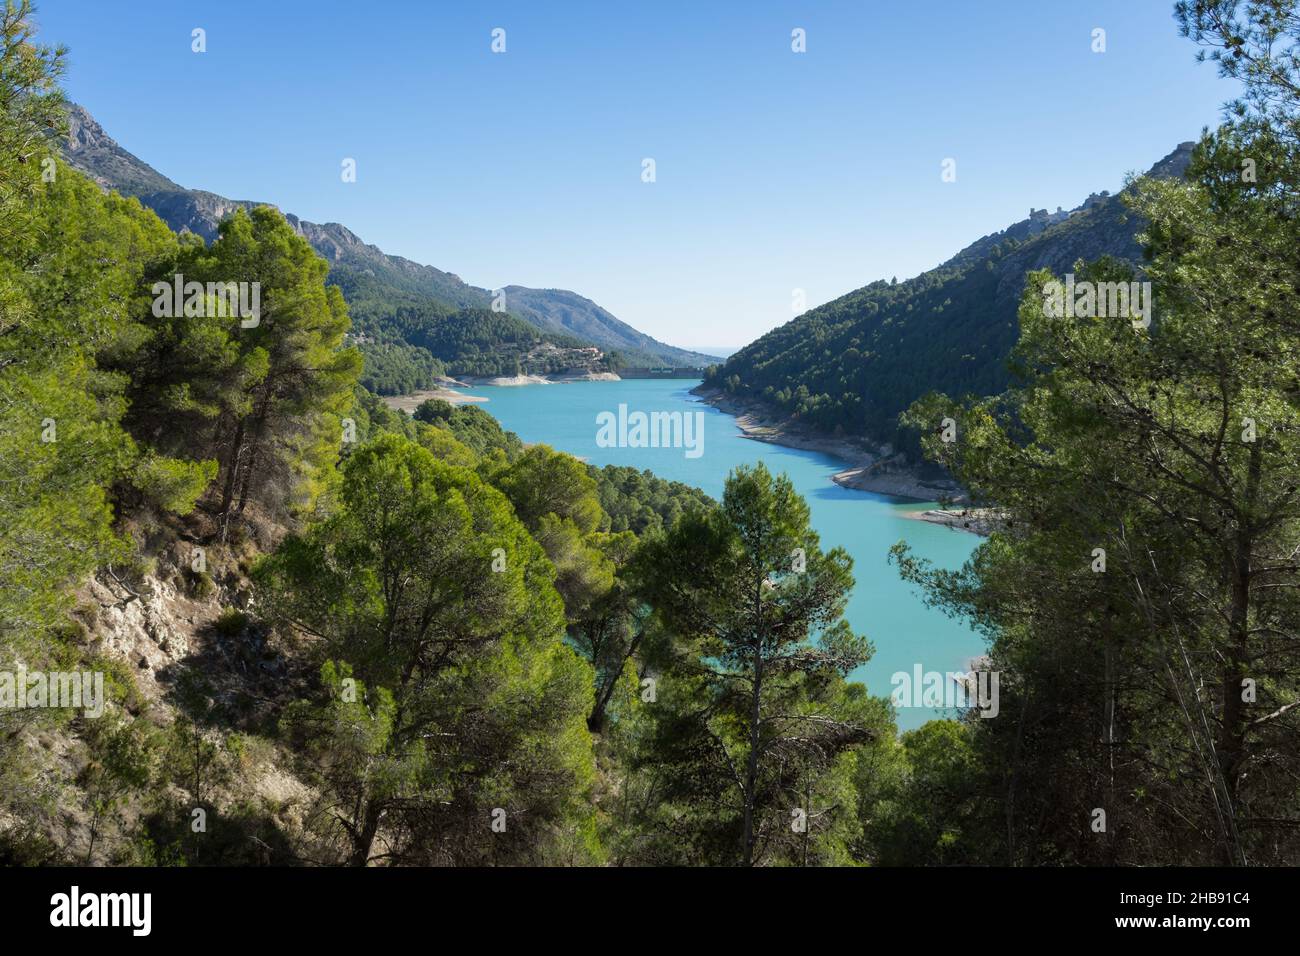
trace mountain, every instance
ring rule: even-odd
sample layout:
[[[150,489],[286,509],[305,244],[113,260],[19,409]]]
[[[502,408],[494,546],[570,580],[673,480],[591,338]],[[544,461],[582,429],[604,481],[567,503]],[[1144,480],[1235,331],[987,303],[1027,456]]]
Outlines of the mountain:
[[[540,328],[566,332],[606,348],[617,349],[634,364],[641,364],[645,357],[656,360],[650,364],[670,365],[676,367],[703,367],[720,361],[718,357],[665,345],[631,327],[591,300],[571,291],[554,289],[535,289],[512,285],[504,288],[505,302],[509,311],[524,318]]]
[[[239,207],[251,208],[263,202],[230,199],[207,191],[186,189],[170,180],[118,144],[82,106],[69,107],[69,132],[63,151],[65,160],[103,186],[137,198],[178,232],[187,229],[211,242],[222,219]],[[347,291],[363,284],[372,294],[381,289],[400,299],[426,297],[456,309],[488,309],[492,306],[493,292],[467,284],[455,274],[386,253],[338,223],[316,224],[285,213],[286,218],[331,265],[330,281]],[[506,310],[546,333],[553,333],[607,350],[619,350],[630,364],[702,367],[716,361],[714,357],[666,345],[632,328],[592,301],[570,291],[507,286]]]
[[[923,394],[937,390],[953,396],[996,394],[1008,385],[1007,358],[1018,337],[1017,311],[1027,272],[1045,267],[1066,274],[1078,260],[1091,261],[1105,255],[1140,266],[1143,254],[1136,238],[1142,224],[1125,209],[1120,196],[1094,194],[1070,211],[1031,210],[1028,218],[974,242],[941,266],[903,282],[877,281],[805,313],[751,343],[711,371],[701,390],[722,390],[732,401],[750,402],[815,432],[857,437],[914,451],[915,437],[899,433],[897,415]],[[1153,167],[1148,176],[1181,176],[1189,160],[1192,143],[1183,143]]]

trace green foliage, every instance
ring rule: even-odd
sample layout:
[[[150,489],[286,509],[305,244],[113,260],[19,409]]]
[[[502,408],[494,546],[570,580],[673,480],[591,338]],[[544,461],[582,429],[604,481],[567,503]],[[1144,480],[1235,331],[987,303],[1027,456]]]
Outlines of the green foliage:
[[[213,506],[225,521],[255,498],[276,512],[285,500],[311,501],[342,444],[341,420],[354,404],[353,390],[363,362],[357,350],[342,347],[348,324],[347,308],[337,289],[324,284],[328,266],[276,210],[262,206],[249,213],[240,208],[221,224],[218,238],[209,248],[194,240],[182,244],[171,268],[159,276],[165,286],[182,274],[187,283],[243,283],[259,289],[260,315],[232,315],[216,299],[208,298],[203,309],[180,308],[179,303],[155,318],[138,353],[126,360],[134,370],[131,427],[139,434],[167,434],[171,452],[193,459],[217,459],[219,499]]]
[[[597,555],[588,559],[585,592],[570,614],[569,636],[572,643],[593,668],[595,675],[595,700],[587,724],[594,731],[604,731],[608,708],[620,682],[635,675],[637,656],[651,624],[649,611],[636,592],[632,564],[639,543],[631,532],[595,535],[591,541]],[[557,567],[564,568],[566,564],[557,562]]]
[[[535,445],[504,467],[489,471],[489,480],[507,496],[520,520],[543,549],[556,570],[555,586],[563,600],[568,622],[572,624],[587,614],[593,604],[614,586],[614,565],[602,549],[603,540],[597,531],[607,519],[600,507],[596,483],[583,464],[571,456],[557,452],[544,445]]]
[[[215,460],[196,462],[165,458],[150,452],[139,460],[133,480],[135,485],[143,496],[161,510],[184,516],[192,511],[196,502],[217,474],[217,464]]]
[[[389,407],[373,392],[359,384],[355,387],[352,407],[347,414],[356,424],[358,444],[362,444],[381,433],[391,433],[414,439],[417,432],[417,427],[410,417]]]
[[[249,627],[250,619],[247,613],[235,608],[225,608],[213,624],[216,633],[227,638],[234,638],[239,636]]]
[[[608,517],[608,530],[615,532],[630,531],[640,537],[671,528],[691,506],[706,508],[713,504],[712,499],[695,487],[683,483],[660,478],[648,470],[638,470],[625,466],[607,465],[600,468],[588,466],[589,474],[595,479],[601,508]]]
[[[1295,398],[1300,365],[1294,330],[1300,275],[1293,210],[1297,193],[1295,145],[1246,126],[1205,135],[1184,182],[1144,180],[1135,184],[1130,201],[1147,222],[1156,309],[1150,329],[1135,329],[1129,318],[1056,318],[1044,308],[1047,272],[1031,274],[1020,312],[1022,335],[1015,354],[1024,382],[1002,398],[963,404],[932,396],[908,413],[930,433],[927,444],[978,497],[1004,508],[1008,519],[959,574],[940,573],[896,550],[904,575],[926,585],[937,603],[970,617],[992,637],[991,668],[1002,672],[1001,715],[973,726],[977,763],[995,777],[974,786],[1003,789],[1013,813],[989,831],[1002,837],[989,851],[1000,863],[1278,863],[1295,857],[1295,839],[1266,822],[1291,812],[1300,754],[1293,745],[1300,662],[1288,637],[1300,623],[1295,557],[1300,531],[1300,411]],[[1126,280],[1127,270],[1103,260],[1082,271],[1080,279]],[[932,432],[945,414],[956,419],[959,441],[945,444]],[[1088,826],[1097,807],[1108,814],[1104,835]],[[1256,161],[1258,182],[1241,177],[1245,157]],[[1062,684],[1089,691],[1061,695]]]
[[[78,174],[56,164],[52,181],[32,180],[30,202],[18,215],[2,203],[5,220],[0,222],[0,655],[9,660],[20,644],[30,653],[66,613],[68,588],[98,566],[122,558],[128,549],[112,530],[115,502],[142,503],[186,511],[209,473],[208,466],[164,457],[136,441],[123,429],[127,381],[113,366],[142,336],[139,316],[147,312],[146,278],[175,255],[175,239],[157,219],[134,202],[103,193]]]
[[[845,675],[870,657],[870,644],[851,632],[842,615],[852,582],[851,559],[841,548],[822,552],[805,503],[786,476],[774,477],[761,465],[738,468],[729,476],[720,509],[689,512],[666,536],[647,542],[639,559],[645,598],[665,625],[665,638],[650,662],[659,671],[659,700],[652,709],[653,742],[642,762],[659,776],[661,803],[652,808],[649,825],[671,834],[671,841],[652,850],[662,862],[686,859],[719,863],[843,862],[858,833],[857,816],[841,798],[852,791],[853,748],[872,736],[866,695],[845,684]],[[790,825],[802,813],[803,831]]]
[[[0,112],[0,195],[0,241],[9,241],[18,231],[12,218],[38,190],[38,179],[44,162],[53,162],[48,138],[52,130],[56,135],[66,128],[62,93],[57,84],[65,66],[67,49],[36,43],[31,0],[5,0],[0,15],[0,89],[3,93],[4,108]]]
[[[413,416],[417,421],[448,429],[456,439],[481,456],[497,449],[501,450],[508,459],[513,460],[523,451],[523,443],[514,432],[505,432],[492,415],[472,403],[454,405],[441,399],[427,399],[417,408]]]
[[[1228,104],[1228,112],[1239,126],[1256,131],[1275,131],[1295,142],[1300,133],[1300,17],[1295,0],[1243,4],[1238,0],[1179,0],[1174,7],[1181,34],[1202,46],[1197,59],[1215,62],[1221,76],[1238,81],[1240,94]]]
[[[571,456],[557,452],[545,445],[533,445],[505,469],[491,476],[491,480],[510,500],[521,521],[529,527],[537,527],[544,516],[553,515],[572,522],[580,534],[590,534],[601,525],[602,514],[595,481],[581,462]]]
[[[327,266],[276,210],[261,206],[249,216],[240,210],[222,224],[217,243],[196,256],[191,267],[199,281],[260,282],[262,300],[260,322],[250,330],[232,322],[232,334],[237,334],[241,355],[264,364],[265,372],[254,378],[247,410],[233,403],[218,422],[218,444],[230,448],[222,462],[224,475],[221,511],[226,514],[237,494],[241,511],[251,492],[272,483],[282,492],[298,492],[301,480],[332,463],[340,445],[340,416],[348,407],[362,360],[355,350],[341,348],[348,325],[347,309],[339,290],[323,285]]]
[[[573,350],[585,348],[589,343],[563,334],[542,331],[514,315],[480,307],[461,307],[418,293],[401,291],[392,285],[350,275],[341,283],[348,296],[357,335],[364,337],[363,350],[368,357],[367,386],[383,394],[414,391],[405,385],[419,380],[417,387],[429,387],[442,371],[453,376],[500,376],[565,372],[578,361],[590,361],[590,356],[579,357]]]
[[[436,458],[444,463],[469,468],[475,467],[479,460],[472,450],[455,438],[449,430],[437,427],[417,426],[417,440],[420,445],[430,451]]]
[[[982,777],[969,725],[949,720],[935,720],[902,735],[901,741],[889,739],[858,755],[864,770],[870,771],[860,776],[859,789],[864,827],[864,856],[875,864],[887,866],[922,865],[946,866],[979,863],[985,859],[988,836],[982,828],[993,822],[988,813],[994,806],[972,785]]]
[[[364,362],[360,380],[362,386],[379,395],[401,395],[432,387],[445,372],[445,366],[425,349],[398,341],[377,341],[368,339],[359,346]]]
[[[647,535],[675,522],[689,505],[711,506],[713,501],[697,490],[628,468],[597,469],[543,445],[531,446],[507,465],[484,468],[492,483],[508,495],[518,515],[556,568],[556,587],[564,602],[570,640],[595,671],[595,695],[587,723],[593,731],[605,730],[607,709],[620,679],[635,662],[651,625],[649,612],[637,590],[633,558],[638,546],[637,534]],[[427,402],[416,412],[437,421],[447,411]],[[606,501],[614,510],[608,514],[602,506]],[[612,533],[603,529],[622,526]]]
[[[118,711],[110,711],[98,719],[87,721],[86,737],[90,758],[78,781],[85,795],[89,817],[87,843],[83,863],[88,865],[96,860],[95,852],[106,825],[120,823],[124,803],[142,792],[151,780],[158,756],[154,729],[146,721],[136,721]]]
[[[551,847],[582,847],[594,854],[594,823],[583,796],[594,774],[584,720],[592,691],[590,672],[561,641],[564,611],[552,584],[555,571],[500,494],[469,470],[441,463],[426,450],[398,436],[384,435],[355,452],[345,464],[338,511],[331,518],[286,542],[256,572],[264,593],[285,624],[317,636],[330,659],[347,661],[365,688],[383,721],[385,693],[394,701],[390,726],[367,744],[382,763],[382,786],[365,780],[366,762],[349,761],[340,778],[318,761],[311,772],[327,787],[328,799],[348,804],[342,828],[322,835],[340,842],[340,856],[358,866],[368,861],[381,823],[395,860],[434,862],[535,861]],[[317,721],[335,720],[340,712],[328,688],[308,709]],[[493,834],[490,811],[506,810],[507,830]],[[329,738],[323,744],[331,752],[346,742]]]

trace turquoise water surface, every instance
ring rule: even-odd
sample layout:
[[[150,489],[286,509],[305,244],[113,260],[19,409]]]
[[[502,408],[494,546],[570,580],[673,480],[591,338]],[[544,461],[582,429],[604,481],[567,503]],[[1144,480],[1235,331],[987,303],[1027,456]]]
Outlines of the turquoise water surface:
[[[905,517],[905,512],[925,509],[926,505],[838,487],[829,478],[845,465],[829,455],[778,446],[744,438],[732,417],[703,403],[688,392],[699,382],[677,379],[473,388],[470,393],[490,399],[481,406],[526,442],[547,444],[598,465],[615,464],[650,470],[662,477],[693,485],[720,499],[727,474],[737,465],[762,460],[773,473],[785,472],[810,505],[812,522],[824,548],[841,545],[853,556],[856,585],[846,614],[852,627],[873,641],[876,655],[853,675],[876,695],[889,696],[891,674],[915,670],[947,672],[968,670],[970,659],[984,652],[982,640],[965,624],[924,606],[917,590],[903,582],[887,561],[888,549],[902,538],[920,555],[946,568],[959,568],[979,541],[975,535]],[[620,403],[630,412],[703,412],[703,442],[698,457],[688,457],[683,448],[601,447],[597,443],[598,415],[605,411],[617,416]],[[947,713],[933,708],[903,707],[897,713],[900,729],[908,729]]]

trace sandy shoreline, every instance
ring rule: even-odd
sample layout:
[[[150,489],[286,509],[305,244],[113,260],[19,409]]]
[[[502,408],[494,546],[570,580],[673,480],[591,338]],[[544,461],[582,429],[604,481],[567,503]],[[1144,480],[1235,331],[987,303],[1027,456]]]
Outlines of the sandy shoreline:
[[[453,388],[494,387],[517,387],[531,385],[546,385],[588,381],[621,381],[614,373],[585,373],[580,375],[556,376],[523,375],[488,377],[470,377],[465,381],[448,378],[441,380],[441,384],[435,388],[418,390],[409,394],[394,396],[381,396],[382,401],[391,408],[412,414],[424,400],[440,399],[453,404],[480,403],[491,401],[488,397],[468,394]]]
[[[390,396],[381,396],[381,400],[393,410],[402,411],[412,414],[427,399],[439,399],[455,404],[487,402],[487,398],[479,396],[470,395],[448,388],[440,388],[421,390],[406,395]]]
[[[906,518],[943,525],[952,529],[987,536],[997,525],[998,515],[991,509],[962,506],[967,499],[963,488],[950,480],[923,479],[914,468],[886,449],[872,449],[862,441],[816,434],[772,417],[768,411],[755,404],[738,400],[718,390],[701,386],[692,391],[705,402],[733,416],[744,437],[793,448],[820,452],[845,461],[850,466],[833,475],[832,480],[841,486],[921,502],[951,501],[957,506],[950,510],[940,508],[899,512]]]

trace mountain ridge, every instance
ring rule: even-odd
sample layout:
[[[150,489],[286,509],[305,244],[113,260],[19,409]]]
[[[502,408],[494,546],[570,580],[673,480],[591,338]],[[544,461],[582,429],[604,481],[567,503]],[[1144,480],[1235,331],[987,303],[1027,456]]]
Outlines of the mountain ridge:
[[[784,417],[787,430],[869,441],[886,457],[900,449],[915,454],[916,437],[898,426],[898,414],[928,390],[955,395],[1000,393],[1010,379],[1006,361],[1018,334],[1017,311],[1027,272],[1047,267],[1061,275],[1077,262],[1109,256],[1140,268],[1143,252],[1136,238],[1142,226],[1125,208],[1120,194],[1094,193],[1070,211],[1031,209],[1029,217],[973,241],[938,266],[902,282],[877,280],[806,312],[755,340],[709,371],[699,391],[760,407],[770,420]],[[1163,177],[1181,176],[1190,158],[1192,143],[1184,142],[1152,166],[1147,175]]]
[[[225,197],[209,191],[180,186],[116,142],[83,106],[68,104],[68,135],[62,146],[65,160],[103,187],[134,197],[161,217],[176,232],[187,230],[210,242],[215,238],[219,222],[237,209],[278,204]],[[486,309],[492,307],[493,291],[469,285],[456,274],[389,253],[362,239],[341,222],[314,223],[282,210],[287,220],[331,264],[331,281],[347,288],[349,277],[366,276],[405,294],[425,296],[458,309]],[[630,362],[700,368],[716,361],[716,357],[667,345],[623,322],[591,300],[569,290],[506,286],[506,310],[541,330],[579,338],[606,351],[619,350]]]

